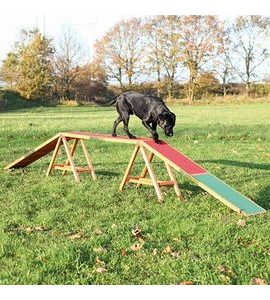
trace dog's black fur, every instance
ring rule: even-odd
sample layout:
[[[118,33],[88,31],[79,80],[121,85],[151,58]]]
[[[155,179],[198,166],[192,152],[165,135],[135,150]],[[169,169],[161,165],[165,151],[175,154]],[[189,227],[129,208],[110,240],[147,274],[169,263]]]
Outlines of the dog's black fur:
[[[95,100],[94,102],[100,105],[107,106],[112,105],[116,102],[116,108],[119,115],[115,121],[113,125],[112,135],[116,137],[116,129],[120,122],[124,122],[124,129],[129,138],[137,138],[132,134],[131,134],[128,128],[129,121],[130,115],[135,115],[142,120],[142,124],[150,131],[155,142],[159,143],[159,138],[156,129],[158,124],[164,131],[166,136],[173,136],[173,128],[175,124],[176,117],[174,113],[172,113],[161,99],[157,97],[153,96],[144,95],[144,94],[132,91],[124,93],[117,97],[111,100],[102,102]]]

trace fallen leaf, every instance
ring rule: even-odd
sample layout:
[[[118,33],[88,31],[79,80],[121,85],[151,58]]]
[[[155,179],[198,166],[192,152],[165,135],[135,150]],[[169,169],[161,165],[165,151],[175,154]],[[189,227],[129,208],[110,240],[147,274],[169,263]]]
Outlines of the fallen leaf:
[[[246,221],[244,219],[240,219],[237,223],[238,228],[239,227],[243,227],[246,226]]]
[[[43,231],[47,230],[43,227],[41,226],[38,226],[34,227],[34,230],[39,231]]]
[[[93,248],[93,251],[97,253],[105,253],[108,251],[102,247],[97,247],[99,248]]]
[[[198,144],[199,143],[196,139],[194,142],[194,144]]]
[[[220,273],[224,273],[226,270],[224,266],[223,265],[219,265],[217,268],[217,271]]]
[[[231,280],[231,278],[229,276],[222,274],[220,275],[219,275],[221,280],[225,283],[229,283]]]
[[[265,157],[270,157],[270,153],[263,153],[262,156]]]
[[[96,270],[96,272],[100,273],[104,273],[107,272],[107,269],[102,267],[98,267]]]
[[[153,254],[154,256],[157,255],[157,251],[156,247],[153,251]]]
[[[141,237],[139,237],[138,240],[141,244],[144,244],[145,242],[143,238]]]
[[[173,241],[179,242],[182,241],[178,238],[173,238]]]
[[[226,281],[227,280],[226,277],[229,277],[230,279],[235,277],[236,276],[234,272],[228,267],[221,265],[220,265],[217,267],[217,271],[222,275],[220,276],[225,278],[222,278]]]
[[[190,281],[184,281],[179,283],[179,285],[193,285],[194,283],[193,282],[189,280]]]
[[[139,243],[135,243],[137,244],[134,244],[131,246],[131,250],[136,251],[140,250],[143,246],[143,245]]]
[[[126,256],[126,249],[124,247],[121,251],[121,255],[124,256]]]
[[[74,240],[82,238],[83,234],[82,232],[78,232],[80,233],[76,233],[68,236],[68,237],[70,240]]]
[[[25,227],[25,231],[29,233],[33,232],[33,229],[31,227],[27,227],[26,229]]]
[[[112,224],[111,227],[113,229],[117,227],[117,225],[116,224]]]
[[[178,258],[180,255],[180,253],[175,251],[170,253],[172,254],[171,255],[176,258]]]
[[[267,283],[264,279],[258,278],[252,278],[250,284],[255,285],[267,285]]]
[[[103,233],[101,229],[100,228],[96,228],[94,231],[95,234],[97,235],[101,235]]]
[[[97,265],[101,265],[101,266],[105,267],[105,265],[106,265],[104,261],[100,260],[99,257],[96,257],[96,263]]]
[[[141,235],[141,230],[138,225],[134,225],[136,226],[132,229],[132,235],[136,237],[140,237]]]
[[[258,146],[257,145],[256,150],[260,151],[264,150],[264,148],[260,146]]]
[[[163,253],[171,253],[172,251],[170,246],[169,245],[165,247],[163,251]]]

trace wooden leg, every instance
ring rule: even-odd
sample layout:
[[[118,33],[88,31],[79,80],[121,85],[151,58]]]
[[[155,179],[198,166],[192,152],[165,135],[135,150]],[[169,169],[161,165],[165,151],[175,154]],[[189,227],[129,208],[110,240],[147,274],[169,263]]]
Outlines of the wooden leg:
[[[74,139],[74,141],[70,152],[72,157],[74,156],[74,153],[76,149],[76,147],[78,143],[78,139]],[[65,165],[69,165],[69,160],[67,159],[65,163]],[[65,175],[67,171],[68,170],[64,170],[62,173],[62,175]]]
[[[177,181],[172,169],[170,165],[166,162],[165,161],[165,165],[167,169],[170,179],[174,182],[174,188],[176,193],[179,199],[180,198],[183,202],[183,198],[181,192],[177,183]]]
[[[161,201],[163,200],[163,196],[162,194],[159,186],[154,172],[151,165],[150,161],[149,161],[144,147],[141,146],[140,149],[141,152],[147,168],[149,174],[153,184],[156,192],[158,196],[159,201]]]
[[[91,158],[85,144],[84,140],[80,140],[81,142],[82,148],[87,161],[88,165],[91,170],[91,175],[93,180],[96,180],[96,177],[94,169]]]
[[[137,143],[136,145],[133,152],[130,160],[126,170],[124,176],[120,185],[119,190],[122,191],[128,177],[134,164],[135,160],[139,150],[140,147]]]
[[[77,182],[80,182],[79,176],[74,163],[72,156],[70,152],[69,146],[65,136],[62,136],[62,140],[68,157],[69,163],[71,167],[71,169],[75,178],[76,183]]]
[[[145,178],[147,174],[148,170],[146,166],[145,166],[140,176],[141,178]],[[149,162],[151,163],[154,156],[154,153],[152,152],[151,151],[148,157]],[[142,185],[139,183],[138,182],[137,187],[139,187]]]
[[[51,172],[52,168],[58,154],[61,144],[62,140],[61,141],[61,137],[59,137],[53,153],[52,159],[51,160],[47,171],[46,176],[49,176]]]

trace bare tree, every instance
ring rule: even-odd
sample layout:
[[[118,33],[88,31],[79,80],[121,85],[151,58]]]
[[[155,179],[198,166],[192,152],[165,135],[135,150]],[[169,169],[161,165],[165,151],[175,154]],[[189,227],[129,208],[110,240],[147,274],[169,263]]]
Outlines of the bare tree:
[[[184,16],[182,20],[181,33],[184,48],[183,53],[183,62],[187,67],[189,71],[189,89],[188,96],[193,101],[197,78],[200,71],[202,71],[204,65],[209,64],[222,50],[220,43],[222,39],[223,25],[221,21],[215,16],[209,16],[192,15],[188,16]]]
[[[230,50],[231,44],[232,42],[230,37],[231,29],[230,27],[225,27],[224,30],[221,40],[220,44],[221,48],[221,51],[214,61],[214,72],[217,76],[221,83],[223,93],[223,97],[226,97],[227,93],[227,88],[228,82],[234,78],[234,72],[230,62]]]
[[[180,17],[171,15],[172,16],[158,16],[152,17],[147,19],[144,27],[147,43],[147,64],[149,71],[155,73],[157,80],[157,86],[158,96],[160,93],[162,79],[167,82],[167,88],[169,97],[173,97],[174,85],[175,81],[178,67],[180,63],[180,51],[181,43],[180,45],[179,23]]]
[[[157,81],[157,95],[160,96],[161,90],[161,79],[163,67],[162,64],[162,45],[161,41],[162,29],[162,25],[161,16],[156,16],[152,17],[148,17],[145,21],[144,28],[144,32],[146,39],[146,67],[148,75],[152,75],[153,74]]]
[[[252,16],[241,16],[237,17],[233,26],[233,32],[234,38],[230,56],[230,62],[231,66],[245,85],[246,95],[249,95],[250,91],[250,86],[252,82],[256,77],[256,72],[259,66],[263,64],[269,56],[269,51],[266,47],[264,43],[264,39],[269,35],[270,21],[269,17],[250,15]]]
[[[104,68],[107,72],[108,77],[117,81],[122,89],[126,86],[130,87],[140,75],[142,66],[141,62],[143,59],[143,49],[142,32],[141,19],[137,18],[133,18],[127,21],[123,20],[116,24],[111,30],[106,33],[104,37],[95,44],[95,59],[102,62]]]
[[[78,66],[82,57],[81,44],[78,38],[76,33],[70,26],[66,26],[63,31],[58,42],[57,52],[55,66],[56,77],[57,85],[57,89],[60,94],[69,100],[72,95],[73,83],[77,75],[76,67]]]

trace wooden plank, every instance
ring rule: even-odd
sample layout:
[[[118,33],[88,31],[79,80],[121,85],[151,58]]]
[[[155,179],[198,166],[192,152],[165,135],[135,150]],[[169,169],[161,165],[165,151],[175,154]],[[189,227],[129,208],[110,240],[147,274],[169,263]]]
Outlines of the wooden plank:
[[[166,143],[162,141],[159,145],[153,141],[144,141],[142,142],[145,147],[156,155],[163,160],[176,169],[184,172],[189,175],[202,174],[207,173],[207,171],[203,168],[187,157],[183,154]]]
[[[208,192],[228,206],[232,209],[247,216],[257,214],[264,213],[267,211],[261,207],[250,199],[238,192],[213,175],[208,173],[208,174],[194,176],[198,181],[198,185],[200,186]]]
[[[69,132],[61,133],[64,135],[68,137],[76,137],[87,140],[88,139],[96,139],[105,141],[122,143],[135,144],[140,141],[142,141],[146,140],[147,141],[152,139],[148,138],[140,138],[130,139],[129,137],[125,136],[117,136],[115,137],[109,134],[95,133],[79,131],[71,131],[73,132]]]
[[[73,157],[78,143],[78,139],[76,137],[73,142],[73,144],[71,150],[71,156]],[[69,161],[67,158],[65,165],[69,165]],[[66,174],[66,170],[65,169],[62,173],[62,175],[65,175]]]
[[[141,178],[137,178],[139,179],[132,177],[128,179],[128,182],[135,183],[140,183],[140,185],[144,184],[149,185],[153,185],[153,183],[151,179]],[[174,182],[172,181],[165,181],[157,180],[158,185],[161,186],[173,186],[174,184]]]
[[[67,154],[72,171],[76,182],[80,182],[80,179],[77,171],[72,157],[70,151],[69,146],[67,142],[67,140],[65,136],[62,136],[61,138]]]
[[[63,164],[54,164],[52,168],[55,169],[59,170],[72,171],[72,170],[71,166]],[[77,173],[78,172],[84,172],[91,173],[91,169],[87,167],[78,167],[76,166]]]
[[[181,192],[177,183],[177,181],[172,169],[171,170],[171,166],[166,162],[165,161],[165,165],[167,169],[169,176],[172,181],[174,186],[175,192],[180,199],[183,200],[183,198]]]
[[[30,151],[25,154],[5,167],[4,170],[6,170],[14,168],[18,168],[28,166],[28,165],[54,150],[58,140],[59,134],[57,134],[37,147]]]
[[[143,146],[140,146],[140,150],[146,165],[148,172],[153,183],[153,185],[158,196],[159,201],[161,201],[163,200],[163,196],[162,194],[159,186],[154,172],[152,168],[151,164],[148,159],[145,149]]]
[[[46,176],[50,176],[48,175],[50,174],[54,163],[57,157],[60,147],[62,143],[62,141],[61,137],[58,137],[58,140],[54,150],[53,156],[52,157],[47,171]]]
[[[80,141],[82,146],[83,152],[87,161],[88,166],[91,171],[91,175],[93,180],[96,180],[96,176],[93,165],[92,160],[87,150],[85,143],[81,138]]]
[[[146,166],[145,165],[140,176],[141,177],[145,178],[147,174],[148,170]],[[150,152],[148,158],[148,159],[151,164],[154,156],[154,153],[152,152]],[[140,187],[140,183],[139,184],[138,182],[137,187]]]
[[[131,157],[126,170],[123,177],[122,181],[119,187],[119,190],[122,191],[124,186],[127,181],[127,179],[131,171],[135,161],[140,147],[139,144],[136,144]]]

